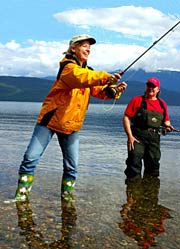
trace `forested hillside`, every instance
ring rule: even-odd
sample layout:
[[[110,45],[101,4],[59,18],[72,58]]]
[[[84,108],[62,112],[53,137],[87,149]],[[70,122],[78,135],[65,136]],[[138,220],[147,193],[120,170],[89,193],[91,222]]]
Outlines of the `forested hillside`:
[[[53,83],[52,78],[51,80],[46,78],[45,79],[29,77],[0,76],[0,101],[15,101],[38,102],[43,102],[44,98],[48,93]],[[169,82],[169,87],[166,87],[169,72],[167,72],[166,75],[166,80],[162,80],[165,76],[164,74],[158,77],[161,81],[161,95],[160,95],[163,99],[167,101],[168,105],[180,105],[180,91],[179,80],[180,74],[177,73],[173,78],[173,81]],[[122,96],[117,102],[118,103],[126,104],[133,96],[138,95],[142,95],[144,91],[145,87],[145,80],[153,74],[146,74],[146,78],[144,73],[140,71],[139,73],[141,81],[137,80],[133,80],[138,76],[134,76],[132,81],[130,75],[125,75],[124,79],[128,83],[128,87],[126,91]],[[92,103],[97,103],[100,101],[94,98],[90,98]],[[105,102],[108,103],[109,101]]]

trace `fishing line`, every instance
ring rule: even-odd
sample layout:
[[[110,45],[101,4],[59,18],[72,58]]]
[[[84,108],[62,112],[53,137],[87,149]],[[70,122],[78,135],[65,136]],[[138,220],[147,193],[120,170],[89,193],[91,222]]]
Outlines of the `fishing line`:
[[[104,100],[103,102],[103,110],[105,111],[109,111],[113,109],[117,100],[115,99],[114,99],[112,104],[109,108],[105,108],[105,107],[107,104],[106,105]]]
[[[158,40],[154,41],[152,45],[148,48],[138,57],[128,66],[121,72],[121,76],[130,68],[143,56],[153,47],[161,40],[169,33],[172,31],[174,31],[174,28],[180,24],[180,21],[178,21],[175,25],[171,27],[168,31],[161,36]]]
[[[167,35],[171,32],[175,30],[173,29],[178,26],[180,23],[180,21],[179,21],[174,25],[166,32],[158,39],[154,41],[152,45],[149,47],[138,57],[128,66],[122,71],[120,73],[121,77],[123,75],[142,57],[151,49]],[[106,93],[110,94],[108,95],[115,94],[117,94],[113,92],[115,92],[115,88],[113,89],[106,87],[105,89]],[[109,108],[104,108],[105,111],[109,111],[112,110],[116,102],[116,99],[115,99],[112,106]]]
[[[152,45],[149,47],[138,57],[128,66],[122,71],[120,72],[121,76],[125,74],[125,72],[127,72],[138,60],[142,57],[151,49],[167,35],[171,32],[174,31],[175,27],[177,27],[180,23],[180,21],[179,21],[174,25],[166,32],[158,39],[154,41]],[[111,108],[109,109],[109,108],[106,110],[111,110],[114,107],[116,100],[115,100]],[[110,93],[112,93],[112,89],[109,88],[109,92]],[[107,90],[106,91],[108,90],[106,87]]]
[[[171,30],[173,32],[174,32],[174,28],[180,24],[180,21],[179,21],[173,26],[158,39],[158,40],[154,41],[152,45],[148,48],[138,57],[128,66],[121,72],[121,76],[127,71],[142,57],[151,49],[159,42],[160,42],[161,39],[162,40],[165,36],[170,35]],[[128,80],[133,77],[134,74],[136,74],[136,72],[132,72],[131,76],[130,74],[129,77],[125,80]]]

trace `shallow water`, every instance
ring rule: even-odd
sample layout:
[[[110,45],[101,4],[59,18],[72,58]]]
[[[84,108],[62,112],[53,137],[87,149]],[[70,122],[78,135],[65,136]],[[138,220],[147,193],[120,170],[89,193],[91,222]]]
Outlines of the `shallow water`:
[[[71,204],[67,203],[61,203],[60,192],[60,187],[62,172],[62,156],[55,136],[50,143],[37,168],[29,203],[19,203],[7,202],[13,198],[17,182],[17,173],[21,159],[30,137],[40,107],[40,103],[32,103],[0,102],[0,112],[1,116],[0,123],[0,153],[1,179],[0,183],[1,191],[0,223],[1,227],[0,234],[0,248],[114,248],[150,248],[155,244],[157,248],[170,249],[180,248],[180,238],[179,233],[180,225],[180,196],[179,192],[180,186],[180,158],[179,153],[180,145],[179,134],[172,134],[162,137],[161,149],[162,153],[160,182],[153,179],[137,180],[135,184],[129,186],[125,184],[125,178],[124,174],[126,154],[126,137],[122,128],[121,119],[125,106],[90,105],[83,128],[80,133],[80,146],[79,173],[75,190],[75,202]],[[180,118],[180,107],[169,107],[173,125],[179,130]]]

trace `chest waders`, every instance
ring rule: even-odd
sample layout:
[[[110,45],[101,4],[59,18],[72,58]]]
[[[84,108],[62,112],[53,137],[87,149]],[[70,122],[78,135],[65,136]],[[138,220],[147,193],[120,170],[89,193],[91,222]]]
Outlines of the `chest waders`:
[[[159,176],[159,165],[160,167],[159,161],[161,156],[160,147],[160,138],[159,129],[163,122],[164,118],[164,114],[158,112],[146,110],[146,103],[143,96],[142,98],[142,102],[140,107],[132,120],[132,125],[131,127],[133,135],[136,139],[140,141],[140,143],[134,142],[134,150],[128,151],[128,157],[126,161],[127,167],[125,171],[126,176],[131,178],[137,175],[141,176],[142,164],[142,160],[144,163],[144,175]]]

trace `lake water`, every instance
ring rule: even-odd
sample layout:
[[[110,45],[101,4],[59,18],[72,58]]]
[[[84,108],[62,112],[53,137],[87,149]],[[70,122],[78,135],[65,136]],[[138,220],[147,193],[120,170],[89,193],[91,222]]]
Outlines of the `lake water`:
[[[160,180],[154,179],[138,180],[130,186],[125,184],[125,178],[124,171],[127,154],[126,147],[126,138],[121,122],[125,105],[118,105],[90,104],[84,125],[80,133],[80,147],[79,172],[75,192],[75,200],[74,204],[61,203],[60,190],[62,171],[62,156],[55,135],[50,143],[39,163],[37,168],[29,202],[19,204],[10,201],[13,197],[17,185],[18,169],[23,155],[30,138],[41,103],[0,102],[0,158],[1,176],[0,185],[1,189],[0,198],[1,202],[0,211],[0,248],[18,248],[71,248],[75,249],[82,248],[93,248],[97,249],[110,248],[150,248],[173,249],[180,248],[180,147],[180,133],[172,133],[161,137],[161,149],[162,153],[160,175]],[[172,123],[176,129],[180,129],[180,106],[170,106],[169,111]]]

